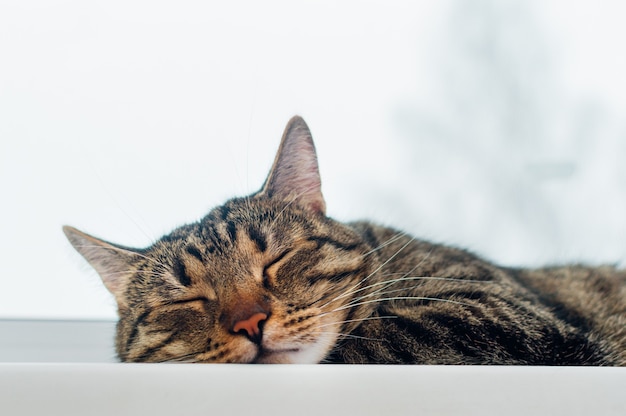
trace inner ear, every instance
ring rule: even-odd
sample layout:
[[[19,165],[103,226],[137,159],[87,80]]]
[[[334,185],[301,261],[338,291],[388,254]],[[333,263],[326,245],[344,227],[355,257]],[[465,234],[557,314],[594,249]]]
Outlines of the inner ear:
[[[262,189],[261,193],[265,194],[272,198],[278,198],[289,202],[293,202],[313,212],[324,214],[326,210],[325,203],[321,190],[321,181],[315,148],[310,131],[304,120],[298,116],[294,116],[287,124],[276,156],[273,165]]]
[[[69,241],[74,247],[89,263],[97,272],[100,276],[106,288],[114,295],[119,307],[125,306],[125,300],[124,293],[131,275],[132,265],[140,255],[133,250],[104,241],[69,226],[64,226],[63,230]]]

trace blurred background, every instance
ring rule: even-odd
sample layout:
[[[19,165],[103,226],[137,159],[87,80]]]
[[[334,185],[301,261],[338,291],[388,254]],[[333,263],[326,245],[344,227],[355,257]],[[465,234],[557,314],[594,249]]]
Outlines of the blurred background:
[[[568,262],[626,264],[626,245],[626,103],[625,4],[619,1],[546,0],[344,1],[151,1],[133,0],[81,1],[8,0],[0,3],[0,318],[57,318],[114,319],[116,305],[95,274],[65,240],[60,228],[65,223],[126,246],[145,246],[178,225],[196,220],[227,198],[258,190],[271,164],[286,121],[295,113],[304,116],[315,138],[329,215],[340,220],[370,219],[405,229],[422,238],[468,248],[494,262],[512,266],[532,266]]]

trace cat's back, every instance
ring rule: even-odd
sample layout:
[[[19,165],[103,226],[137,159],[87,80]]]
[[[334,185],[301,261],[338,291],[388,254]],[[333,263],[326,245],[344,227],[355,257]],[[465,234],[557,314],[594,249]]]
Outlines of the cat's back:
[[[615,351],[622,365],[626,364],[626,271],[617,269],[611,266],[590,267],[581,265],[553,267],[532,270],[512,270],[512,274],[523,284],[536,294],[539,299],[548,306],[562,319],[583,330],[591,333],[592,337],[608,344],[611,350]]]
[[[626,272],[610,267],[567,266],[531,270],[500,267],[464,250],[418,240],[402,232],[366,222],[359,222],[350,224],[370,245],[380,260],[379,278],[371,278],[382,283],[390,277],[399,281],[388,287],[393,290],[402,287],[402,292],[415,299],[423,298],[428,300],[402,300],[381,303],[381,311],[403,314],[420,325],[436,317],[439,323],[456,322],[453,327],[431,329],[439,334],[442,343],[448,342],[449,334],[466,327],[465,336],[472,338],[472,342],[492,342],[502,328],[508,334],[517,334],[502,344],[493,346],[493,352],[500,355],[502,349],[514,345],[504,363],[551,364],[612,364],[626,365]],[[535,352],[517,355],[516,351],[525,348]],[[561,358],[555,358],[550,355],[557,349]],[[517,345],[522,338],[528,341],[528,345]],[[542,351],[546,344],[555,342],[553,346]],[[468,362],[463,356],[458,362]]]

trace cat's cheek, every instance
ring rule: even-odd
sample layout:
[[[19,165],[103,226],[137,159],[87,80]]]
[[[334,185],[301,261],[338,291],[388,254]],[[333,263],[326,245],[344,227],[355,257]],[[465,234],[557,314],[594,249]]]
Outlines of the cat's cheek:
[[[257,358],[258,352],[257,348],[252,344],[244,342],[230,342],[220,349],[199,354],[195,356],[194,362],[201,363],[251,363]]]

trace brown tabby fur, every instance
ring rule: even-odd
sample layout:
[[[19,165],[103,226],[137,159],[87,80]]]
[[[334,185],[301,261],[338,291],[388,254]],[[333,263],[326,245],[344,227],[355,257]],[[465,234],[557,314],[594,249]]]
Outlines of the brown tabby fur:
[[[626,365],[626,272],[609,267],[594,268],[574,266],[529,270],[498,267],[462,250],[417,240],[405,233],[366,222],[342,224],[326,216],[314,146],[308,129],[302,118],[294,117],[287,126],[274,164],[262,190],[248,197],[231,199],[198,222],[178,228],[146,249],[132,249],[107,243],[67,226],[63,229],[74,247],[93,265],[117,300],[119,316],[115,346],[121,361],[134,362],[334,363],[503,364],[564,365]],[[255,333],[241,329],[241,323],[252,326]]]

